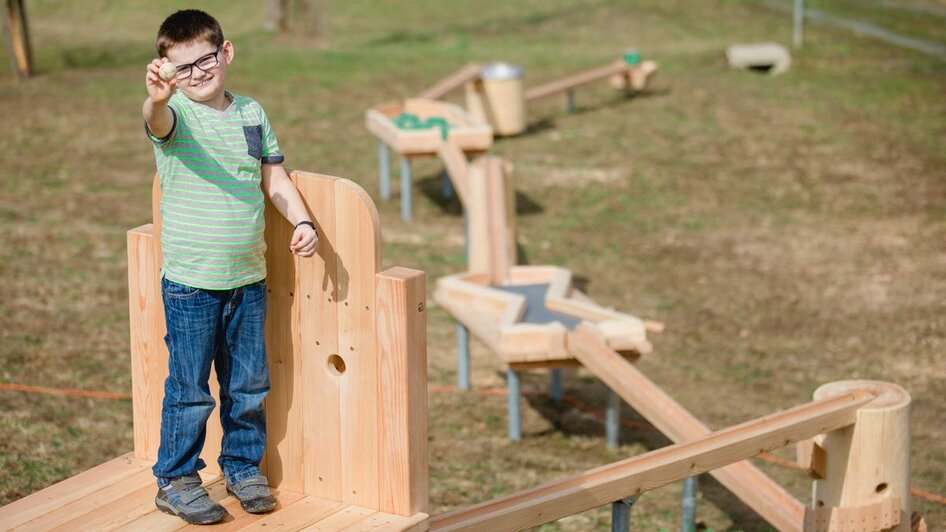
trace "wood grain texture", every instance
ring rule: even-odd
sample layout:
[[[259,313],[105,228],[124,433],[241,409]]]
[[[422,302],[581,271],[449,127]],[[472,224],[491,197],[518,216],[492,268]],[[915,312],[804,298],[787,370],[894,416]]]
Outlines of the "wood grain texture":
[[[710,429],[605,343],[591,327],[581,324],[568,338],[569,351],[591,371],[669,438],[675,442],[686,442],[702,437],[709,433]],[[784,489],[751,464],[747,462],[735,464],[712,471],[713,476],[762,517],[780,531],[801,530],[804,517],[804,506]]]
[[[858,409],[874,398],[869,393],[857,392],[803,405],[703,436],[690,442],[677,444],[608,465],[484,503],[433,518],[430,530],[522,530],[650,490],[757,455],[764,450],[769,451],[786,446],[824,431],[826,427],[839,428],[853,423]]]
[[[425,275],[420,271],[403,268],[392,268],[377,275],[377,339],[379,348],[380,418],[379,428],[382,435],[380,463],[380,511],[407,517],[426,510],[428,501],[427,468],[427,369]]]

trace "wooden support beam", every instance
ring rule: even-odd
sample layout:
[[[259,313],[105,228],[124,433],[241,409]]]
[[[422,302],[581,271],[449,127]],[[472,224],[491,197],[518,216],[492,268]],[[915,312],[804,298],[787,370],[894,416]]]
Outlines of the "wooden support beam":
[[[432,86],[420,92],[417,97],[429,99],[439,99],[448,93],[462,86],[466,83],[480,76],[482,69],[482,65],[477,63],[469,63],[448,76],[442,79]]]
[[[425,273],[397,266],[376,275],[377,340],[379,352],[379,405],[380,431],[383,435],[379,468],[381,501],[379,511],[405,516],[427,511],[428,498],[427,451],[427,372]]]
[[[642,373],[613,350],[588,325],[580,325],[568,338],[569,352],[618,394],[630,405],[674,442],[683,442],[702,437],[710,432],[709,428]],[[739,463],[713,471],[713,476],[777,529],[783,531],[800,531],[803,525],[804,505],[750,463]]]
[[[525,97],[527,101],[545,97],[570,90],[582,85],[608,78],[613,75],[626,72],[629,65],[622,59],[605,66],[589,70],[558,80],[554,81],[535,87],[526,90]]]
[[[899,532],[908,532],[910,528],[911,505],[910,494],[910,437],[909,424],[911,397],[899,386],[877,381],[853,380],[830,383],[819,387],[814,394],[814,400],[866,390],[877,395],[877,400],[858,411],[856,425],[827,433],[820,442],[827,456],[823,480],[814,480],[813,503],[808,516],[834,531],[855,530],[842,523],[856,523],[855,518],[872,522],[875,518],[885,526],[867,529],[874,530],[891,528]],[[880,505],[890,505],[893,498],[899,500],[896,508],[899,519],[891,523],[892,511],[876,511]],[[840,524],[831,528],[832,519]]]
[[[468,209],[469,201],[469,164],[463,150],[454,142],[448,139],[440,145],[437,152],[453,184],[453,187],[464,210]]]
[[[24,80],[30,77],[33,69],[32,65],[33,61],[29,36],[28,23],[23,0],[5,0],[5,23],[6,27],[5,38],[11,62],[20,79]]]
[[[799,442],[796,448],[796,460],[802,468],[812,479],[824,479],[826,463],[826,454],[823,448],[817,442],[812,439]]]
[[[472,530],[511,531],[536,526],[697,475],[785,446],[828,430],[844,427],[854,423],[858,409],[875,398],[871,393],[857,391],[806,404],[709,434],[692,441],[670,446],[484,503],[435,517],[431,521],[431,530]]]

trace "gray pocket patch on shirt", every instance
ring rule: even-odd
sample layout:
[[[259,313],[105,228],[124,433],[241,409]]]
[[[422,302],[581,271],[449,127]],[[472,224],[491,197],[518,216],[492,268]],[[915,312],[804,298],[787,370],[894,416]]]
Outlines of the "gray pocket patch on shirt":
[[[244,135],[247,143],[247,154],[258,160],[262,157],[262,125],[254,125],[252,126],[243,126]]]

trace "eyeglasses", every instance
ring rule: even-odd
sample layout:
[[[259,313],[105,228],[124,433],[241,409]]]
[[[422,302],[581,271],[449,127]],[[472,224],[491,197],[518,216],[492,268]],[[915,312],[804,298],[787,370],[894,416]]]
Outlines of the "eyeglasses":
[[[184,80],[192,76],[193,71],[193,67],[197,67],[201,71],[206,72],[219,64],[218,55],[222,49],[219,46],[216,51],[198,58],[195,62],[178,66],[177,65],[176,78],[178,80]]]

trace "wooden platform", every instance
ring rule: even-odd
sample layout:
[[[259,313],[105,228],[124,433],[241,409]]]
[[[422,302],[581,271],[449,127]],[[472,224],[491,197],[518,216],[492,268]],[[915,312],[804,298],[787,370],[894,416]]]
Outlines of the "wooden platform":
[[[208,467],[201,472],[212,496],[228,508],[234,518],[219,529],[342,530],[412,530],[423,527],[427,517],[426,301],[424,272],[397,267],[382,271],[380,223],[376,209],[365,191],[349,180],[294,170],[291,176],[321,233],[316,256],[305,258],[285,253],[293,228],[270,203],[266,208],[267,311],[266,342],[272,388],[266,398],[267,446],[261,467],[282,506],[267,516],[247,515],[225,491],[217,464],[223,432],[216,410],[207,423],[207,438],[201,455]],[[185,525],[179,518],[158,512],[154,504],[157,487],[150,467],[156,461],[160,439],[160,420],[168,362],[160,281],[160,189],[155,185],[153,223],[128,231],[129,298],[134,451],[29,496],[0,509],[0,530],[175,530]],[[210,392],[220,403],[216,378],[210,378]]]
[[[152,462],[136,458],[129,453],[26,497],[0,509],[0,530],[44,531],[48,530],[145,531],[208,530],[207,526],[186,525],[180,518],[160,512],[155,506],[156,483],[151,471]],[[426,530],[427,515],[422,513],[407,517],[381,512],[362,506],[346,504],[289,490],[275,490],[279,507],[269,514],[255,515],[244,512],[235,498],[226,494],[223,477],[206,475],[204,484],[213,499],[221,503],[232,516],[209,528],[213,530],[277,530],[284,531],[315,530]]]

